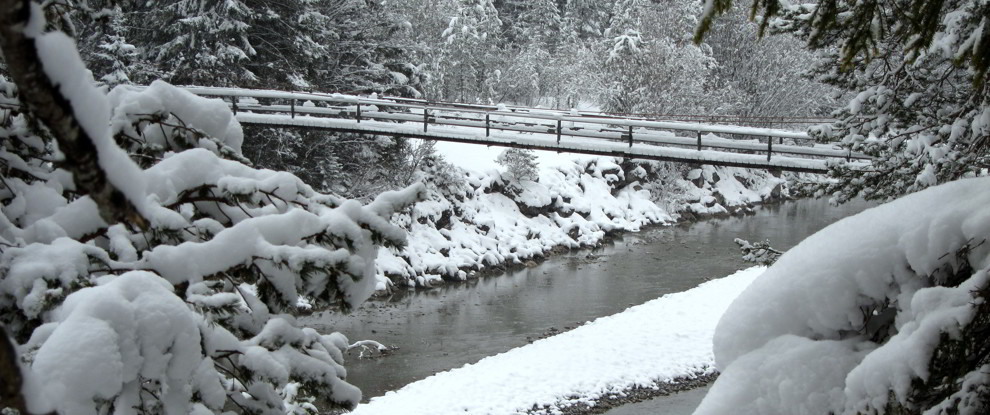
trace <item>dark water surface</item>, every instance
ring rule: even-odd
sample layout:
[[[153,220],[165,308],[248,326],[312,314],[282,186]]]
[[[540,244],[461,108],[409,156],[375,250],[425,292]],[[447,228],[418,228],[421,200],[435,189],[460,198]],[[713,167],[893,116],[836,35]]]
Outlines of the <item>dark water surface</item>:
[[[655,228],[635,234],[627,234],[610,246],[596,250],[575,251],[552,257],[538,266],[429,290],[403,291],[384,301],[370,301],[350,315],[331,314],[321,315],[315,329],[340,331],[351,340],[373,339],[399,349],[382,358],[361,359],[353,352],[347,357],[348,381],[364,390],[364,401],[431,375],[527,344],[528,340],[600,317],[610,315],[669,293],[687,290],[710,278],[718,278],[750,266],[741,260],[734,238],[761,240],[769,238],[776,249],[788,249],[806,237],[840,218],[862,211],[869,205],[859,201],[832,208],[825,200],[803,200],[760,208],[752,215]]]

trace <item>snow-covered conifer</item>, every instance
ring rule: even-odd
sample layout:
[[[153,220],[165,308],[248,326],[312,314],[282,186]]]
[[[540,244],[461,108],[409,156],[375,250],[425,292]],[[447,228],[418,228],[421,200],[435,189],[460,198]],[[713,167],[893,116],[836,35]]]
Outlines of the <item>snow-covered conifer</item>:
[[[867,172],[857,172],[838,164],[830,174],[839,180],[822,190],[841,201],[857,195],[869,198],[887,199],[961,177],[985,174],[988,160],[990,137],[990,59],[990,32],[985,29],[990,6],[982,2],[967,0],[946,2],[922,1],[869,4],[829,2],[782,7],[778,2],[759,0],[753,3],[754,12],[762,9],[761,27],[796,33],[821,55],[815,71],[822,80],[851,92],[853,96],[847,106],[834,113],[840,121],[812,130],[823,140],[838,140],[851,149],[875,156],[874,167]],[[710,3],[706,16],[725,11],[730,3],[718,0]],[[697,37],[703,34],[706,27],[701,25]]]
[[[125,408],[142,413],[220,413],[233,407],[250,414],[317,413],[317,404],[352,408],[361,397],[357,388],[346,383],[342,357],[348,340],[338,333],[323,334],[299,324],[293,316],[303,309],[357,306],[375,290],[374,261],[380,246],[399,246],[405,234],[384,219],[420,196],[422,186],[383,194],[368,205],[318,193],[290,173],[255,169],[241,162],[242,130],[223,101],[203,99],[159,81],[144,89],[120,85],[107,95],[96,88],[69,38],[61,33],[41,33],[44,21],[36,4],[24,15],[8,1],[2,5],[3,52],[16,84],[0,76],[0,161],[5,166],[0,182],[0,320],[15,336],[28,376],[41,386],[28,390],[29,409],[35,413],[53,409],[65,414],[103,413]],[[51,111],[53,104],[67,103],[67,111]],[[30,26],[16,19],[30,15]]]
[[[523,44],[534,43],[543,47],[549,52],[554,52],[558,43],[561,41],[562,17],[555,0],[524,1],[523,7],[510,30],[516,39],[516,43]]]
[[[514,148],[510,148],[500,153],[496,160],[497,163],[506,168],[506,172],[512,180],[517,182],[525,180],[532,181],[538,179],[538,165],[536,160],[536,156],[532,150]]]
[[[840,163],[829,172],[836,179],[823,188],[839,202],[855,196],[888,199],[919,191],[829,227],[789,251],[734,303],[720,324],[715,339],[715,358],[723,373],[696,414],[763,412],[768,413],[986,413],[990,399],[990,361],[985,333],[990,329],[987,237],[990,233],[985,206],[990,184],[986,178],[959,178],[987,175],[990,122],[988,32],[985,28],[990,5],[976,1],[898,1],[865,4],[828,1],[816,4],[786,5],[776,1],[756,0],[752,12],[764,10],[760,28],[795,32],[821,53],[816,71],[819,77],[854,94],[847,106],[834,113],[840,121],[812,130],[824,140],[837,139],[850,149],[874,155],[871,168],[854,170]],[[713,15],[727,11],[730,1],[710,0],[695,39],[707,32]]]
[[[579,39],[586,40],[590,39],[595,40],[600,38],[609,24],[610,14],[614,1],[582,0],[568,0],[564,8],[563,19],[564,31],[569,36],[574,36]]]
[[[696,46],[684,41],[684,32],[678,32],[675,28],[690,26],[693,21],[694,4],[688,3],[674,3],[669,7],[661,9],[646,0],[623,0],[615,3],[614,16],[606,33],[610,48],[602,59],[609,86],[601,98],[606,109],[613,112],[634,113],[684,114],[712,112],[718,103],[709,97],[708,88],[709,76],[715,65],[709,48]]]

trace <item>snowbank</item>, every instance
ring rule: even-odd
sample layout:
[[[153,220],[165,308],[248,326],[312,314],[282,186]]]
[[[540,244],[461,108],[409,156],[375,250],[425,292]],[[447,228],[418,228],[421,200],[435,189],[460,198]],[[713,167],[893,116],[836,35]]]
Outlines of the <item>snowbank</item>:
[[[447,281],[464,280],[483,270],[540,259],[554,250],[597,246],[616,232],[638,231],[648,225],[671,223],[681,218],[692,219],[702,216],[721,215],[750,211],[756,203],[789,196],[786,181],[767,172],[728,167],[702,166],[698,168],[654,162],[621,163],[612,157],[591,157],[563,163],[541,170],[538,181],[513,182],[496,171],[481,173],[463,170],[440,161],[426,167],[423,179],[427,186],[427,198],[405,213],[394,215],[391,221],[409,231],[408,244],[401,251],[382,249],[377,257],[378,289],[383,290],[392,285],[431,286]]]
[[[486,414],[490,415],[523,413],[536,407],[540,413],[559,413],[559,408],[578,403],[593,405],[596,400],[635,387],[653,387],[676,378],[696,376],[714,371],[711,341],[717,320],[731,301],[766,268],[754,267],[717,280],[707,282],[689,291],[667,295],[612,316],[604,317],[570,331],[455,369],[437,374],[361,405],[351,414],[404,415]]]
[[[778,414],[875,413],[903,408],[910,413],[945,413],[986,413],[990,386],[985,337],[990,312],[985,300],[990,282],[990,244],[985,242],[990,232],[990,178],[960,180],[916,193],[835,223],[792,248],[735,300],[719,323],[713,344],[718,368],[723,372],[695,414]]]

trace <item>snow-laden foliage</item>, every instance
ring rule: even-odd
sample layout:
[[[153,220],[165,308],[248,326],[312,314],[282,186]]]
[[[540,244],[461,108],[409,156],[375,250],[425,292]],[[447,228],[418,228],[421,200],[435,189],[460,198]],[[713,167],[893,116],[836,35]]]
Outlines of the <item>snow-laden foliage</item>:
[[[450,19],[447,28],[440,34],[434,53],[434,88],[429,91],[433,95],[460,102],[469,102],[479,100],[490,103],[496,100],[494,86],[501,74],[490,64],[498,59],[499,51],[487,45],[498,44],[501,35],[502,23],[491,0],[458,0],[455,13]]]
[[[884,413],[983,414],[990,410],[990,351],[985,334],[990,327],[990,244],[987,239],[990,234],[990,178],[960,180],[916,193],[835,223],[790,249],[734,301],[718,324],[713,342],[717,366],[723,372],[695,414],[843,414]]]
[[[608,26],[610,16],[609,16],[614,0],[603,1],[597,0],[567,0],[564,8],[563,23],[565,35],[573,38],[585,40],[599,40]]]
[[[161,78],[177,84],[254,87],[352,92],[382,92],[410,96],[418,95],[420,78],[417,67],[409,61],[407,48],[399,41],[408,24],[393,13],[394,9],[381,2],[353,0],[297,0],[273,2],[250,0],[231,0],[212,2],[181,0],[122,2],[87,0],[81,2],[66,15],[74,21],[84,58],[92,62],[98,77],[111,84],[128,81],[142,83]]]
[[[124,171],[125,159],[102,163],[103,172],[125,189],[147,221],[145,231],[131,223],[106,223],[92,198],[76,193],[69,173],[57,161],[63,157],[53,140],[35,124],[19,102],[18,86],[0,77],[0,158],[4,167],[0,189],[0,321],[15,335],[32,376],[42,381],[43,396],[30,396],[38,403],[50,402],[60,413],[82,414],[121,411],[133,413],[219,413],[232,407],[248,413],[316,413],[315,404],[350,407],[360,399],[360,390],[346,383],[342,356],[348,340],[340,334],[322,334],[298,325],[292,315],[304,309],[337,306],[347,309],[358,305],[375,290],[375,260],[379,246],[402,246],[405,233],[383,219],[417,198],[422,187],[384,194],[368,205],[318,193],[291,174],[253,168],[241,162],[242,129],[222,102],[200,98],[159,81],[144,89],[120,86],[108,94],[73,95],[72,101],[109,109],[103,113],[76,108],[83,125],[105,126],[104,146],[114,147],[111,137],[137,162]],[[49,73],[63,74],[62,85],[83,85],[93,80],[61,68]]]
[[[470,278],[479,272],[542,259],[556,250],[598,246],[616,233],[637,231],[648,225],[670,223],[677,219],[745,212],[757,203],[789,196],[785,180],[763,172],[707,166],[697,169],[678,169],[661,162],[620,162],[610,157],[595,157],[539,171],[539,180],[519,181],[495,171],[484,173],[466,172],[436,158],[428,158],[423,164],[422,179],[427,189],[425,199],[413,205],[412,209],[393,215],[392,222],[408,229],[408,244],[402,249],[381,249],[377,263],[380,291],[391,286],[434,286],[445,281],[458,281]]]
[[[818,78],[854,94],[847,105],[836,112],[838,122],[817,128],[814,132],[824,140],[841,140],[844,146],[875,156],[874,168],[865,172],[852,171],[844,165],[836,165],[830,173],[839,180],[822,190],[840,202],[857,195],[875,199],[887,199],[962,177],[986,174],[990,139],[990,58],[990,32],[987,28],[990,3],[978,0],[932,1],[928,0],[904,0],[866,3],[831,0],[815,4],[784,5],[776,0],[753,1],[753,12],[764,10],[761,27],[797,33],[819,52]],[[730,3],[722,0],[709,0],[706,17],[727,9]]]
[[[770,122],[775,117],[795,117],[826,116],[841,104],[837,97],[841,90],[813,80],[810,71],[814,66],[814,52],[807,50],[801,40],[789,35],[780,35],[765,39],[757,39],[754,35],[758,24],[745,20],[745,11],[733,10],[730,14],[718,20],[705,39],[705,44],[710,45],[716,66],[712,76],[718,96],[723,102],[723,110],[730,114],[746,117],[761,117]],[[807,129],[808,124],[779,124],[782,120],[774,120],[775,124],[762,124],[766,127]]]
[[[532,181],[538,179],[538,166],[535,153],[531,150],[511,148],[500,153],[496,160],[497,163],[506,169],[506,173],[512,181],[520,182],[525,181]]]

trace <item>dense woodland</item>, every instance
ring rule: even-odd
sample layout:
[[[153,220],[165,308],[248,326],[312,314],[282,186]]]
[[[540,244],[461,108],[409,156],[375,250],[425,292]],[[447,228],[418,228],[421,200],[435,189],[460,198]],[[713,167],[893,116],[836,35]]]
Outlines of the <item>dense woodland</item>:
[[[20,354],[20,360],[0,359],[4,404],[30,412],[95,413],[315,413],[323,406],[354,407],[361,394],[344,380],[343,351],[357,346],[338,334],[322,334],[298,324],[295,316],[304,309],[357,306],[373,292],[373,262],[379,247],[403,246],[404,232],[386,219],[423,196],[418,171],[440,165],[431,147],[405,140],[241,127],[222,103],[199,99],[163,83],[385,94],[484,103],[512,103],[564,108],[586,106],[614,112],[788,116],[831,115],[839,121],[811,129],[814,134],[878,157],[868,172],[835,165],[829,180],[811,190],[840,202],[857,195],[886,200],[964,177],[985,176],[990,165],[989,3],[975,0],[897,0],[867,3],[830,0],[810,5],[789,5],[773,0],[757,0],[752,10],[730,10],[730,1],[456,0],[140,1],[0,0],[0,139],[0,275],[0,319],[14,341],[0,355]],[[969,322],[952,326],[954,338],[936,331],[920,375],[907,376],[910,389],[863,411],[919,412],[928,407],[966,404],[980,412],[989,400],[986,284],[973,288]],[[865,336],[878,345],[893,338],[904,306],[895,300],[921,286],[964,286],[987,272],[987,244],[979,220],[958,235],[934,241],[930,270],[896,264],[907,289],[894,284],[846,314],[864,316],[863,330],[836,330],[843,341]],[[531,168],[526,157],[503,161]],[[113,86],[151,83],[145,90]]]
[[[345,0],[276,2],[241,0],[208,2],[178,1],[83,3],[83,7],[59,9],[56,2],[50,9],[80,41],[80,50],[97,79],[109,86],[162,79],[176,85],[229,86],[422,97],[432,100],[539,105],[558,108],[591,107],[611,112],[779,117],[827,115],[841,93],[807,77],[812,57],[799,40],[788,37],[761,41],[755,36],[756,26],[737,13],[719,21],[703,45],[690,41],[702,5],[692,1],[521,1],[406,0],[384,1]],[[406,185],[428,149],[416,149],[410,142],[251,127],[243,153],[260,166],[293,172],[317,188],[367,200],[385,189]]]

